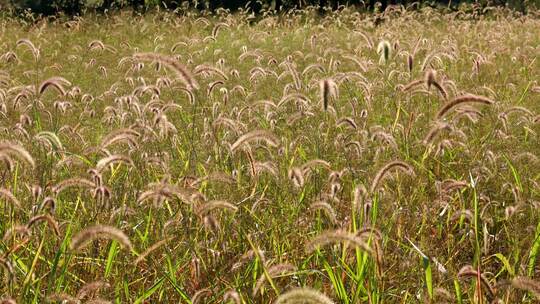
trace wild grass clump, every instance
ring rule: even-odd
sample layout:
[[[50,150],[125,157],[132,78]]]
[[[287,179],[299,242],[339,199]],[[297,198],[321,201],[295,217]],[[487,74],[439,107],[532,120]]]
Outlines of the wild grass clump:
[[[268,10],[257,16],[250,10],[206,12],[183,7],[173,12],[156,11],[143,14],[121,11],[92,15],[26,20],[0,17],[0,299],[1,303],[408,303],[537,303],[539,295],[540,211],[540,22],[534,9],[521,16],[504,9],[471,4],[454,11],[418,6],[391,6],[384,12],[365,13],[343,5],[335,11],[311,7],[278,14]]]

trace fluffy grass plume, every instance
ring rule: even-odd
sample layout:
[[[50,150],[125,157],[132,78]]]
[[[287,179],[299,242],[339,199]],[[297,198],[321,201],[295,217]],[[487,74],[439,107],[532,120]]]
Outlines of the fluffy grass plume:
[[[396,169],[405,173],[409,175],[413,175],[414,171],[413,167],[406,163],[402,161],[392,161],[383,166],[377,173],[373,179],[372,183],[370,187],[370,193],[374,193],[381,182],[391,170]]]
[[[522,290],[530,292],[537,300],[540,300],[540,283],[537,281],[526,277],[520,276],[519,276],[512,279],[511,284],[513,287]]]
[[[337,85],[335,81],[331,79],[324,79],[319,82],[321,105],[322,103],[324,111],[328,110],[329,105],[332,100],[336,100],[338,97],[338,89]]]
[[[18,208],[22,207],[21,206],[21,204],[19,200],[14,196],[12,192],[7,189],[1,188],[0,189],[0,196],[7,200],[8,201],[13,205]]]
[[[336,213],[334,209],[331,205],[324,201],[316,201],[309,206],[310,210],[316,211],[318,210],[323,211],[326,216],[330,221],[333,225],[337,223],[337,217]]]
[[[231,151],[235,151],[244,145],[249,143],[253,141],[262,141],[266,142],[269,146],[276,147],[280,144],[279,140],[274,134],[269,131],[265,130],[255,130],[247,133],[239,137],[231,146]]]
[[[377,54],[379,54],[379,64],[385,64],[389,61],[391,54],[391,47],[390,43],[386,40],[381,40],[378,45],[377,48]]]
[[[116,155],[111,155],[104,158],[100,159],[96,165],[96,169],[100,172],[104,170],[106,168],[116,163],[122,163],[127,164],[133,166],[133,161],[127,156],[119,154],[114,154]]]
[[[74,235],[71,241],[70,246],[71,250],[75,251],[79,251],[85,247],[91,242],[96,239],[110,239],[115,240],[123,246],[132,251],[132,245],[128,237],[120,230],[114,227],[102,225],[95,225],[86,228],[80,231]]]
[[[63,86],[70,86],[71,82],[62,77],[59,77],[55,76],[57,77],[52,77],[46,80],[41,83],[38,90],[38,94],[41,95],[45,92],[47,88],[51,87],[55,89],[61,96],[65,96],[66,94],[66,90]]]
[[[60,230],[59,226],[57,222],[51,215],[47,214],[41,214],[43,215],[39,215],[32,217],[28,222],[26,227],[30,228],[37,224],[41,222],[46,222],[56,235],[56,236],[60,236]]]
[[[492,105],[496,102],[486,97],[472,94],[464,94],[466,95],[459,96],[453,99],[444,105],[440,108],[437,114],[437,118],[441,118],[445,116],[448,112],[457,106],[464,104],[471,103],[476,103],[488,105]]]
[[[137,53],[133,55],[133,57],[140,60],[155,61],[160,63],[168,67],[175,72],[177,76],[186,86],[188,90],[198,89],[199,85],[195,79],[185,66],[180,63],[175,59],[161,54],[153,53]]]
[[[273,304],[295,304],[299,303],[314,304],[335,304],[332,300],[322,293],[314,289],[305,287],[303,288],[297,288],[287,291],[279,296]]]
[[[214,200],[212,201],[206,202],[201,205],[196,211],[198,215],[204,215],[216,209],[226,209],[234,212],[238,210],[238,207],[229,202],[221,200]]]
[[[0,145],[0,156],[4,156],[10,158],[13,156],[17,158],[25,161],[33,167],[35,167],[35,162],[33,158],[27,150],[21,146],[17,144],[5,142],[1,142]]]
[[[374,252],[370,246],[363,239],[358,237],[354,234],[346,231],[340,230],[335,230],[333,231],[325,231],[309,241],[306,245],[306,252],[312,252],[321,247],[330,244],[346,242],[367,252],[372,255],[374,255]]]

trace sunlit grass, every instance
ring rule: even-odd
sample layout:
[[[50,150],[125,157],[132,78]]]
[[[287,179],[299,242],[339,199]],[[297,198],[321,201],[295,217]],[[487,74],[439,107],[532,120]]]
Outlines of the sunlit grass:
[[[254,19],[243,13],[207,16],[159,12],[138,16],[129,12],[64,20],[41,21],[31,24],[9,19],[0,19],[0,166],[0,279],[0,297],[21,303],[109,301],[115,303],[284,303],[304,297],[319,303],[488,303],[496,299],[503,303],[533,303],[540,293],[538,278],[540,175],[539,147],[540,117],[540,21],[538,15],[518,16],[503,10],[443,13],[429,9],[418,11],[389,10],[383,15],[364,15],[347,9],[322,16],[306,11]]]

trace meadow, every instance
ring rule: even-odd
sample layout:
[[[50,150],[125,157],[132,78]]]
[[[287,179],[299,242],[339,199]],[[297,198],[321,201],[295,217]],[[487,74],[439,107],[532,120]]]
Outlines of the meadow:
[[[383,13],[363,14],[346,7],[321,15],[314,9],[256,16],[248,12],[154,12],[142,15],[127,11],[67,18],[19,19],[0,17],[0,303],[533,303],[540,301],[540,154],[540,13],[519,14],[502,8],[470,7],[451,12],[427,8],[411,10],[393,6]]]

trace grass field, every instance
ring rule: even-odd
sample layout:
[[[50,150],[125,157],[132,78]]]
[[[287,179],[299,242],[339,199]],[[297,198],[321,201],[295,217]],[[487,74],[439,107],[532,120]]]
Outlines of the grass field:
[[[537,261],[540,248],[540,14],[521,16],[499,9],[445,13],[429,9],[415,11],[389,10],[383,15],[362,15],[347,8],[321,17],[310,11],[259,17],[221,12],[211,16],[157,12],[138,17],[129,12],[78,18],[71,21],[56,19],[27,22],[0,18],[0,281],[0,303],[291,303],[533,303],[540,298],[540,267]]]

